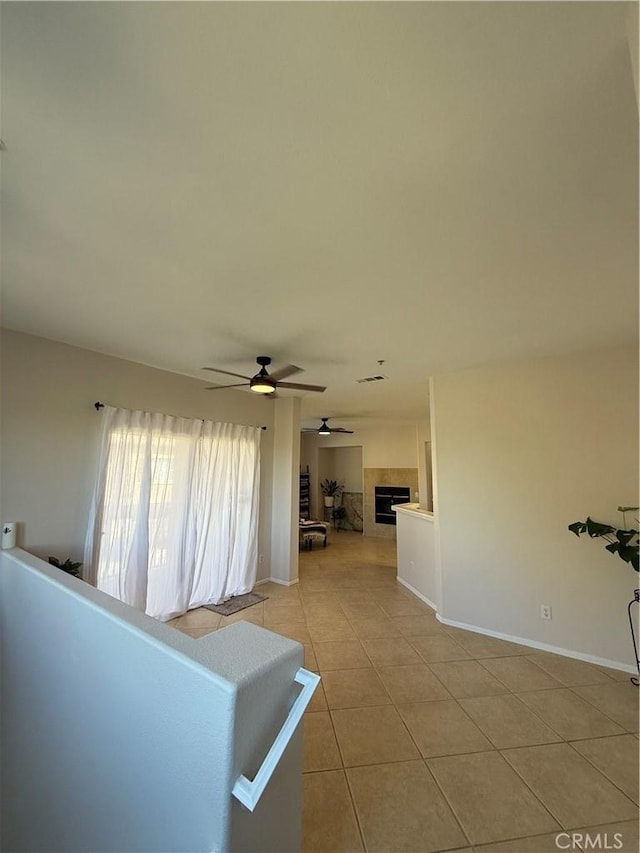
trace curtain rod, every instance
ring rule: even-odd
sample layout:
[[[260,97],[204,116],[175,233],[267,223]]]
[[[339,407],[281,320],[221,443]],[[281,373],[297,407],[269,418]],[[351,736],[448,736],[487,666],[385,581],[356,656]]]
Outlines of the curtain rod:
[[[99,401],[97,401],[93,404],[95,409],[99,412],[103,408],[105,407],[105,404]],[[250,425],[265,431],[268,429],[265,425],[258,426],[254,425]],[[182,416],[174,416],[177,417],[184,417]],[[200,419],[204,422],[205,419]]]

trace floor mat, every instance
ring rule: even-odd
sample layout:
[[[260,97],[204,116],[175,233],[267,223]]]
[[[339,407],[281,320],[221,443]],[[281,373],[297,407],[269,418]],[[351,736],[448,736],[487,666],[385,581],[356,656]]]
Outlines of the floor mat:
[[[268,597],[251,592],[230,598],[228,601],[218,605],[206,605],[203,607],[223,616],[229,616],[264,600]]]

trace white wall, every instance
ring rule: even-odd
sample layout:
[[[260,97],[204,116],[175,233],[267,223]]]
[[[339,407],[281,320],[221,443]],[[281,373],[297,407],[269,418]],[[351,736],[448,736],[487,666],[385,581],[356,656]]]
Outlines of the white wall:
[[[272,503],[273,509],[271,551],[271,579],[289,586],[298,580],[299,500],[300,444],[298,438],[300,431],[300,414],[301,402],[299,398],[289,397],[281,397],[275,400],[273,491]]]
[[[332,448],[362,446],[362,468],[418,468],[418,429],[417,424],[378,424],[356,429],[354,435],[336,434],[326,437],[311,433],[302,434],[301,443],[301,466],[310,468],[311,516],[317,518],[322,516],[322,504],[319,491],[319,481],[329,475],[323,474],[319,466],[318,452],[320,448]]]
[[[41,556],[54,555],[82,560],[89,505],[96,471],[100,416],[92,406],[98,400],[114,406],[210,419],[218,421],[268,426],[261,434],[261,471],[259,549],[265,560],[258,567],[258,577],[268,577],[270,573],[274,403],[238,390],[204,391],[207,383],[124,360],[3,329],[1,345],[2,365],[1,457],[2,461],[1,520],[19,522],[19,545]]]
[[[425,451],[425,444],[431,440],[431,431],[429,422],[420,422],[417,426],[418,466],[419,502],[421,508],[430,510],[429,502],[429,498],[432,493],[432,480],[429,476],[430,473]]]
[[[329,447],[363,446],[363,468],[390,468],[417,467],[417,426],[413,424],[381,424],[356,429],[353,435],[336,433],[325,438],[314,433],[302,434],[302,463],[312,453],[314,448]]]
[[[334,479],[343,484],[345,492],[362,492],[363,488],[362,448],[358,446],[348,447],[323,448],[319,449],[319,480],[327,479]]]
[[[616,506],[638,504],[638,353],[634,347],[592,351],[561,357],[527,361],[433,377],[431,401],[436,455],[436,485],[442,573],[442,615],[448,619],[617,662],[634,663],[625,607],[638,583],[638,574],[616,556],[608,554],[599,540],[577,539],[566,526],[587,516],[614,524],[622,523]],[[540,620],[540,604],[552,605],[553,620]]]
[[[627,34],[630,60],[637,102],[639,98],[639,14],[637,2],[628,4],[627,23]]]
[[[397,572],[398,580],[419,596],[437,611],[441,611],[441,579],[436,557],[435,520],[432,515],[400,509],[396,510],[397,520]]]
[[[310,473],[310,490],[311,496],[310,503],[310,507],[312,511],[311,517],[317,519],[324,519],[323,500],[323,495],[321,494],[320,485],[323,480],[333,478],[332,449],[326,448],[316,449],[315,457],[317,461],[316,465],[311,464],[309,469]]]

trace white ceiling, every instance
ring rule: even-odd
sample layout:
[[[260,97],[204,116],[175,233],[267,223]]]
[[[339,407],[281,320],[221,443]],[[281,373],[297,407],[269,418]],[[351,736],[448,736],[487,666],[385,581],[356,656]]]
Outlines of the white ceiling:
[[[203,364],[249,374],[259,353],[304,367],[299,381],[328,385],[325,394],[304,396],[304,416],[334,415],[412,419],[426,415],[428,375],[499,360],[634,342],[637,334],[637,109],[625,30],[630,3],[56,3],[2,3],[2,157],[3,325],[204,379]],[[354,380],[380,371],[377,360],[384,359],[385,382],[358,385]]]

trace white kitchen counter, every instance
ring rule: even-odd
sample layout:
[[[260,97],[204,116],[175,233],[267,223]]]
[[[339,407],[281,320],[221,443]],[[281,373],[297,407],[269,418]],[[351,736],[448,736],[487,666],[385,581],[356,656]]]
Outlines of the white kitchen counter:
[[[419,517],[432,522],[434,521],[434,513],[420,507],[418,503],[409,503],[405,504],[396,504],[391,507],[396,513],[405,513],[410,515]]]

